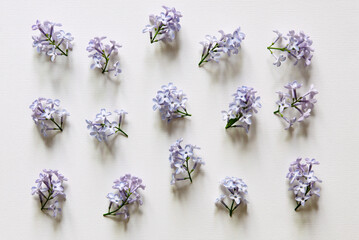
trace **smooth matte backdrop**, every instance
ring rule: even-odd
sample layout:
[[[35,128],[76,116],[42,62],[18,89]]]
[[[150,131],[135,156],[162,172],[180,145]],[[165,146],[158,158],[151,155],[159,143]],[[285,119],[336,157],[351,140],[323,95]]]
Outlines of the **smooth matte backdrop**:
[[[0,12],[0,103],[1,107],[0,164],[0,239],[143,239],[168,240],[201,239],[205,240],[230,239],[354,239],[359,235],[358,188],[359,175],[358,148],[359,32],[359,2],[355,0],[338,1],[230,0],[124,1],[120,0],[56,1],[25,0],[2,1]],[[314,113],[305,125],[295,127],[294,131],[285,131],[283,121],[273,114],[277,99],[276,91],[283,89],[283,85],[294,80],[303,82],[303,92],[313,84],[320,91]],[[285,177],[289,165],[299,156],[317,158],[322,164],[314,168],[317,175],[323,180],[321,198],[294,213],[295,202]],[[144,205],[133,212],[128,223],[101,216],[108,208],[107,193],[112,191],[112,181],[126,173],[131,173],[142,178],[148,187],[143,191]],[[275,28],[284,32],[304,30],[313,39],[315,51],[312,65],[307,69],[300,64],[295,68],[289,60],[279,68],[272,65],[273,59],[266,47],[273,41]],[[67,199],[63,205],[63,214],[61,220],[55,220],[41,212],[38,200],[29,193],[42,168],[59,169],[69,180],[66,186]],[[32,26],[37,19],[59,22],[75,37],[73,50],[68,57],[60,57],[53,63],[32,48]],[[254,87],[262,99],[262,108],[254,118],[254,125],[247,137],[241,128],[225,130],[220,111],[226,110],[237,87],[243,85]],[[193,184],[170,185],[171,175],[168,159],[168,147],[182,136],[186,142],[202,147],[199,153],[206,163],[195,177]],[[206,64],[201,68],[197,68],[202,49],[199,43],[208,34],[219,36],[218,29],[231,32],[239,26],[247,34],[239,54],[219,64]],[[32,120],[29,105],[39,96],[61,100],[61,105],[70,112],[64,131],[51,138],[43,139]],[[123,73],[114,78],[89,69],[91,62],[85,49],[89,40],[96,36],[106,36],[124,45],[118,52]],[[148,22],[148,14],[160,14],[162,5],[173,6],[183,13],[182,28],[173,44],[167,45],[162,43],[150,44],[148,34],[142,34],[142,30]],[[194,116],[167,123],[160,120],[159,112],[152,112],[152,100],[160,86],[172,82],[188,95],[188,111]],[[120,135],[106,144],[100,144],[90,137],[84,119],[92,119],[102,107],[112,111],[123,108],[129,112],[123,127],[129,135],[128,139]],[[242,177],[249,187],[248,207],[239,209],[231,219],[225,209],[215,207],[214,201],[220,193],[219,181],[226,176]]]

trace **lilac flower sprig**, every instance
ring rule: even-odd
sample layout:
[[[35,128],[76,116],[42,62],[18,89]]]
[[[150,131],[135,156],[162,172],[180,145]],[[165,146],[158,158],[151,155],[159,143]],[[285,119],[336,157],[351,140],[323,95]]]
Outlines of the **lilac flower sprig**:
[[[289,191],[293,191],[297,205],[294,210],[296,211],[300,206],[304,206],[307,201],[313,196],[315,195],[320,198],[320,189],[316,185],[317,182],[321,183],[322,181],[315,176],[313,169],[312,170],[313,165],[319,165],[318,161],[314,159],[307,158],[304,160],[301,158],[297,158],[290,166],[286,177],[290,180],[290,186]]]
[[[295,121],[300,123],[311,116],[311,113],[314,107],[314,104],[318,101],[314,97],[318,92],[312,84],[311,87],[306,93],[301,96],[297,93],[297,89],[300,89],[303,85],[294,80],[293,82],[289,83],[284,87],[288,89],[288,93],[284,93],[280,91],[278,91],[279,100],[277,101],[278,109],[273,113],[284,119],[289,125],[285,128],[287,130],[294,125]],[[289,113],[287,116],[284,115],[287,110],[294,109],[294,111],[291,111],[292,114]]]
[[[154,103],[153,108],[154,111],[159,109],[161,116],[162,120],[167,120],[168,122],[173,119],[183,117],[189,116],[193,116],[188,113],[185,105],[187,101],[186,93],[185,95],[182,90],[178,90],[176,86],[174,86],[172,82],[167,85],[163,85],[159,91],[157,91],[156,97],[152,99]]]
[[[198,65],[199,67],[203,63],[211,61],[219,62],[221,55],[221,51],[229,56],[239,53],[239,48],[240,50],[241,43],[245,38],[245,34],[240,31],[240,26],[231,34],[225,34],[223,30],[220,30],[221,36],[219,40],[214,36],[206,35],[207,41],[201,42],[200,43],[203,47],[201,59]]]
[[[289,31],[286,38],[282,33],[276,30],[272,32],[276,32],[277,36],[276,40],[269,46],[267,48],[275,59],[274,65],[278,67],[282,65],[280,64],[286,60],[285,54],[281,54],[278,56],[275,55],[272,50],[275,50],[287,53],[288,58],[294,58],[295,60],[294,66],[298,63],[298,61],[302,59],[306,66],[310,65],[314,50],[311,46],[313,42],[312,41],[309,36],[302,32],[298,34],[293,30]],[[277,42],[281,42],[283,40],[288,41],[281,47],[273,47]]]
[[[39,200],[41,205],[41,211],[52,211],[52,217],[56,217],[61,210],[59,200],[66,200],[66,194],[64,193],[64,189],[63,182],[68,180],[63,175],[56,170],[48,170],[44,169],[42,173],[39,174],[39,179],[35,180],[36,186],[32,186],[32,195],[36,194],[39,196]]]
[[[175,39],[176,32],[180,31],[181,26],[179,22],[182,14],[174,8],[163,6],[166,12],[161,12],[160,15],[155,15],[151,14],[149,17],[150,24],[145,26],[145,29],[143,29],[143,33],[149,32],[151,44],[155,42],[162,41],[171,41]]]
[[[32,111],[32,117],[36,125],[38,125],[43,136],[47,136],[47,131],[63,131],[63,127],[66,117],[70,115],[65,109],[60,109],[60,100],[56,99],[55,100],[43,98],[38,98],[29,107]]]
[[[238,87],[236,93],[232,95],[234,96],[233,102],[230,103],[228,112],[226,111],[222,111],[223,116],[223,120],[227,122],[225,129],[233,127],[241,127],[245,129],[247,134],[252,123],[251,117],[252,119],[253,114],[258,112],[256,108],[261,108],[260,97],[256,95],[257,91],[250,87],[242,86],[243,87]],[[238,122],[239,124],[233,125]]]
[[[87,129],[91,130],[90,131],[90,135],[94,137],[99,141],[101,142],[103,141],[107,141],[108,137],[117,133],[120,132],[125,136],[128,137],[128,134],[121,129],[121,125],[124,120],[126,114],[129,114],[125,111],[123,110],[117,111],[119,110],[115,110],[114,112],[118,117],[118,121],[114,121],[110,122],[109,118],[107,117],[113,114],[111,112],[107,112],[106,109],[101,109],[100,113],[96,114],[94,121],[86,120],[87,125]]]
[[[221,181],[221,187],[223,187],[225,191],[225,194],[221,194],[216,200],[215,202],[216,204],[224,206],[229,212],[229,216],[232,217],[234,211],[243,203],[249,203],[246,199],[246,195],[248,194],[247,190],[247,186],[243,180],[236,177],[227,177]],[[227,204],[226,202],[227,199]]]
[[[130,217],[129,210],[129,206],[135,203],[142,205],[143,203],[141,196],[138,191],[140,189],[145,189],[145,185],[143,184],[141,179],[130,174],[127,174],[114,181],[113,189],[116,189],[116,193],[108,193],[107,197],[110,201],[108,209],[108,212],[103,214],[103,216],[115,216],[122,215],[125,220]]]
[[[65,55],[63,56],[68,56],[68,51],[72,49],[72,45],[71,41],[75,38],[70,34],[72,33],[67,33],[62,30],[56,30],[55,27],[59,27],[63,26],[59,23],[56,23],[48,21],[44,21],[42,24],[38,19],[35,25],[31,26],[34,31],[39,30],[40,34],[37,36],[32,36],[33,42],[33,47],[36,47],[39,53],[44,53],[51,57],[51,61],[55,61],[56,56]]]
[[[176,184],[174,183],[178,181],[189,180],[192,184],[192,175],[195,170],[199,168],[199,166],[205,164],[202,160],[202,158],[196,155],[195,151],[201,149],[195,145],[187,144],[183,147],[181,145],[183,138],[179,138],[175,143],[171,145],[169,149],[170,153],[169,158],[170,166],[173,170],[171,184]]]
[[[105,44],[101,41],[107,38],[105,37],[95,37],[89,41],[88,48],[87,46],[86,50],[91,53],[88,58],[92,58],[93,62],[90,67],[92,69],[98,68],[101,69],[102,73],[109,72],[114,72],[114,76],[117,76],[121,71],[119,61],[116,61],[113,65],[113,67],[108,67],[109,64],[112,59],[112,55],[113,56],[118,53],[118,49],[122,47],[122,46],[115,41],[111,40],[110,41],[111,44]]]

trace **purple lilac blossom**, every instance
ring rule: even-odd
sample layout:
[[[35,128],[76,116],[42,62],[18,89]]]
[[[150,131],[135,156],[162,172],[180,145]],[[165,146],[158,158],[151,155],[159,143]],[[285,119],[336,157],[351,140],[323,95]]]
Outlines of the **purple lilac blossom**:
[[[179,138],[175,143],[171,145],[169,149],[170,153],[169,158],[170,166],[173,170],[171,184],[175,184],[175,182],[185,180],[189,180],[192,184],[192,175],[194,171],[204,164],[201,157],[197,156],[195,151],[201,149],[195,145],[187,144],[183,147],[181,145],[183,138]]]
[[[86,121],[87,125],[87,129],[91,130],[90,131],[90,135],[94,137],[99,141],[101,142],[103,141],[107,141],[108,137],[117,133],[120,132],[127,137],[129,136],[121,129],[121,125],[123,122],[126,114],[128,114],[126,111],[122,110],[115,110],[114,112],[116,116],[117,114],[118,120],[119,121],[109,121],[109,116],[113,114],[111,112],[107,112],[106,109],[101,109],[100,113],[98,113],[93,121],[87,120]]]
[[[117,191],[114,193],[108,193],[107,197],[110,201],[107,213],[103,214],[103,216],[116,216],[121,215],[124,219],[128,219],[130,215],[129,210],[130,205],[136,203],[139,205],[143,204],[140,193],[137,191],[140,189],[145,189],[145,185],[143,184],[141,179],[130,174],[127,174],[114,181],[114,184],[112,188]]]
[[[160,15],[155,15],[151,14],[149,17],[150,24],[145,26],[143,33],[149,32],[150,40],[151,43],[162,41],[171,41],[175,39],[176,33],[180,30],[181,26],[179,22],[182,14],[174,8],[171,8],[164,6],[165,12],[161,12]]]
[[[162,120],[167,120],[168,122],[173,119],[188,116],[192,116],[186,111],[186,106],[187,99],[186,94],[184,94],[182,90],[178,90],[176,86],[174,86],[172,82],[167,85],[163,85],[159,91],[158,90],[156,97],[152,99],[154,103],[153,108],[154,111],[159,109],[161,116]]]
[[[316,185],[317,182],[321,183],[322,181],[315,176],[313,169],[312,170],[313,165],[319,165],[319,163],[316,159],[307,158],[304,160],[301,158],[297,158],[290,166],[286,177],[289,179],[290,186],[289,191],[293,191],[297,205],[295,211],[301,206],[304,206],[306,202],[313,196],[315,195],[320,198],[320,189]]]
[[[302,59],[305,65],[307,66],[311,64],[311,60],[313,56],[312,52],[314,52],[314,50],[311,46],[313,42],[308,35],[301,31],[298,35],[294,30],[289,31],[289,33],[285,36],[281,33],[276,30],[272,32],[274,32],[278,35],[274,42],[269,46],[267,48],[275,59],[274,65],[278,67],[288,58],[294,58],[295,60],[294,66],[298,63],[298,61]],[[287,58],[284,53],[279,55],[278,56],[274,54],[273,50],[277,50],[287,54]],[[280,43],[284,40],[287,41],[282,45],[275,47],[274,46],[277,42]]]
[[[229,212],[230,217],[232,217],[233,212],[237,209],[239,205],[243,203],[247,204],[248,202],[246,199],[246,195],[248,194],[247,190],[247,186],[242,179],[240,179],[236,177],[228,177],[228,176],[220,182],[221,186],[225,192],[225,194],[221,194],[216,200],[215,203],[218,205],[224,206]]]
[[[119,61],[116,61],[113,65],[112,63],[112,67],[109,67],[110,62],[112,62],[113,58],[114,55],[118,53],[118,49],[122,47],[122,46],[115,41],[111,40],[110,39],[110,44],[105,44],[101,41],[107,38],[105,37],[95,37],[89,41],[89,43],[86,49],[86,50],[91,53],[88,58],[92,58],[93,62],[90,67],[92,69],[98,68],[101,69],[102,73],[109,72],[114,72],[114,76],[116,76],[120,73],[121,73],[120,65]]]
[[[35,180],[36,186],[32,187],[31,192],[32,190],[32,195],[36,194],[39,196],[39,200],[41,205],[41,211],[51,211],[53,217],[56,217],[61,211],[60,205],[59,201],[66,199],[66,194],[64,193],[64,189],[63,182],[68,180],[62,174],[57,171],[59,170],[53,170],[49,169],[49,170],[44,169],[42,173],[39,174],[39,179]]]
[[[63,128],[66,117],[70,115],[65,109],[60,109],[60,100],[56,99],[55,100],[43,98],[38,98],[29,107],[32,111],[32,117],[36,125],[39,126],[41,134],[46,137],[47,135],[47,131],[63,131]]]
[[[72,37],[71,33],[67,33],[62,30],[57,30],[54,28],[63,26],[59,23],[56,23],[48,21],[44,21],[42,24],[38,19],[35,25],[32,26],[32,30],[36,31],[37,30],[39,31],[39,35],[35,36],[32,36],[33,42],[33,47],[36,47],[39,53],[44,53],[51,57],[51,61],[55,61],[56,57],[61,55],[68,56],[68,51],[72,49],[72,45],[71,41],[73,41],[75,37]]]
[[[306,93],[301,96],[297,91],[297,89],[301,89],[302,85],[296,81],[294,81],[284,86],[289,91],[286,93],[279,91],[277,93],[280,99],[276,103],[278,106],[278,110],[273,113],[277,115],[285,120],[289,124],[285,129],[287,130],[292,127],[295,122],[301,123],[306,119],[310,117],[315,104],[317,101],[314,97],[318,92],[312,84],[310,88]],[[285,114],[289,108],[294,110],[294,115],[289,113],[286,116]]]
[[[211,61],[219,62],[222,52],[230,56],[239,53],[239,48],[240,50],[241,43],[245,38],[245,34],[240,31],[240,26],[231,34],[225,34],[223,30],[220,30],[221,36],[218,40],[215,36],[206,35],[206,41],[200,43],[203,47],[201,59],[198,65],[199,67],[203,63]]]
[[[256,108],[261,108],[260,97],[256,95],[257,91],[250,87],[242,86],[243,87],[238,87],[236,93],[232,95],[234,96],[233,102],[229,103],[229,111],[222,111],[223,116],[223,120],[227,122],[225,128],[227,129],[231,127],[241,127],[245,129],[246,133],[248,133],[252,122],[251,118],[254,114],[258,112]],[[235,125],[233,124],[238,123]]]

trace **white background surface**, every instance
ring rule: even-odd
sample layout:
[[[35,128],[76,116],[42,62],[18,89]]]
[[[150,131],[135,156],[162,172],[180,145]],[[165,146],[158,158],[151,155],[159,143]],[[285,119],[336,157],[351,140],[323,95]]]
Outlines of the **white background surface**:
[[[64,1],[59,2],[39,1],[3,1],[0,11],[0,44],[1,48],[0,69],[1,78],[0,99],[2,112],[1,123],[0,180],[0,239],[263,239],[355,239],[358,235],[358,145],[358,46],[358,1],[216,1]],[[294,79],[304,83],[305,90],[313,83],[319,91],[315,114],[306,128],[298,128],[291,133],[284,130],[284,125],[273,113],[277,96],[275,92]],[[306,70],[293,66],[287,61],[280,69],[272,65],[272,58],[266,48],[274,38],[273,28],[285,32],[292,29],[303,30],[313,38],[315,50],[312,67]],[[299,156],[317,158],[322,164],[315,169],[322,182],[322,196],[316,204],[294,213],[295,203],[285,177],[289,164]],[[144,204],[138,212],[133,212],[128,223],[102,217],[108,206],[106,194],[111,191],[112,181],[126,173],[131,173],[143,178],[148,188],[143,192]],[[42,168],[58,169],[69,179],[66,190],[67,196],[61,221],[55,221],[39,210],[38,200],[30,195],[30,189]],[[54,63],[38,55],[31,45],[32,25],[37,19],[61,22],[64,30],[73,33],[75,46],[68,59],[61,57]],[[220,111],[226,109],[237,87],[242,85],[254,86],[262,98],[263,107],[255,117],[255,125],[247,138],[240,129],[225,130]],[[180,136],[187,142],[203,147],[200,153],[206,163],[192,185],[178,190],[170,185],[171,172],[168,161],[168,148]],[[218,35],[217,30],[231,32],[239,25],[246,34],[240,54],[226,63],[218,65],[207,64],[203,69],[197,67],[201,52],[200,42],[208,34]],[[64,132],[47,141],[43,141],[30,116],[29,104],[39,96],[61,99],[63,107],[71,113]],[[90,38],[104,35],[123,44],[119,52],[123,73],[114,80],[89,69],[90,60],[85,49]],[[124,128],[129,135],[128,139],[118,135],[110,148],[96,143],[87,132],[85,118],[91,119],[103,107],[109,110],[124,108],[129,112]],[[148,14],[158,14],[163,4],[176,7],[183,14],[182,27],[174,47],[166,47],[161,43],[151,45],[147,34],[142,34],[142,29],[148,22]],[[194,116],[168,124],[161,121],[158,112],[152,112],[152,99],[160,86],[172,81],[189,96],[188,110]],[[228,175],[242,177],[249,186],[248,208],[230,218],[226,210],[215,207],[214,200],[220,193],[218,181]]]

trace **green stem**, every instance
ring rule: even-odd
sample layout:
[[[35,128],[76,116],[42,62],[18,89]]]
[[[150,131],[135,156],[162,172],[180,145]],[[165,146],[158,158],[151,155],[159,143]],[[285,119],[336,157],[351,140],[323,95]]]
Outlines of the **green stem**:
[[[68,54],[63,51],[59,46],[60,45],[56,45],[54,40],[52,40],[50,36],[46,35],[44,36],[46,36],[48,41],[50,42],[50,44],[55,46],[55,48],[59,50],[63,55],[68,56]]]
[[[299,202],[294,210],[296,211],[301,205],[301,203]]]
[[[122,202],[122,203],[117,209],[110,212],[110,211],[107,213],[103,214],[103,216],[113,215],[113,214],[119,210],[124,206],[126,205],[128,200],[132,193],[128,193],[130,194],[126,197],[125,201]]]
[[[192,179],[191,174],[192,170],[191,172],[189,171],[188,160],[191,158],[187,157],[186,160],[186,169],[188,173],[188,176],[190,177],[188,177],[191,183],[192,183]]]
[[[300,97],[294,101],[293,102],[291,105],[291,107],[294,107],[294,104],[299,103],[297,102],[301,102],[299,101],[303,98],[301,97]]]
[[[294,100],[293,98],[294,101],[291,103],[291,107],[293,107],[297,109],[299,111],[301,110],[299,109],[294,105],[297,103],[301,101],[302,97],[298,97],[300,98]],[[282,117],[284,116],[282,115],[284,114],[280,113],[279,108],[278,106],[278,110],[273,112],[274,114],[278,114]],[[285,107],[283,111],[286,109]]]
[[[233,126],[233,124],[235,124],[242,116],[242,115],[241,113],[238,117],[231,119],[229,119],[225,127],[225,129],[227,129]]]
[[[232,200],[231,209],[230,207],[229,214],[231,218],[234,210],[233,208],[234,204],[234,200]]]
[[[272,47],[272,45],[266,48],[272,53],[271,49],[272,50],[277,50],[289,52],[291,51],[289,50],[285,47],[282,48]]]
[[[103,53],[103,57],[107,60],[106,61],[104,68],[102,69],[102,73],[105,73],[106,71],[107,66],[109,61],[109,57],[104,54]]]
[[[186,112],[188,111],[182,112],[184,111],[177,110],[177,112],[182,114],[184,116],[193,116],[190,114]]]
[[[50,193],[46,199],[46,200],[42,206],[41,205],[41,210],[44,210],[46,205],[50,199],[53,193],[52,189],[51,191],[50,189]]]
[[[218,44],[217,44],[211,49],[212,50],[208,49],[206,55],[203,56],[203,54],[201,60],[198,64],[199,68],[200,66],[206,59],[209,55],[209,52],[215,50],[218,46]]]
[[[115,132],[118,132],[119,131],[127,137],[128,137],[128,134],[123,131],[123,130],[118,127],[115,129],[119,130]]]
[[[282,117],[284,116],[282,115],[284,114],[280,113],[279,108],[278,110],[273,112],[275,114],[277,114],[281,116]]]
[[[204,57],[203,56],[201,60],[198,64],[199,68],[200,66],[208,56],[209,55],[209,51],[207,51],[207,53]]]
[[[58,130],[63,131],[63,129],[54,119],[50,119],[58,128]]]
[[[222,201],[221,200],[222,205],[227,209],[228,209],[229,212],[230,210],[226,204]]]
[[[158,41],[157,39],[155,42],[155,39],[162,28],[162,26],[160,26],[156,31],[154,37],[150,40],[151,44]]]

